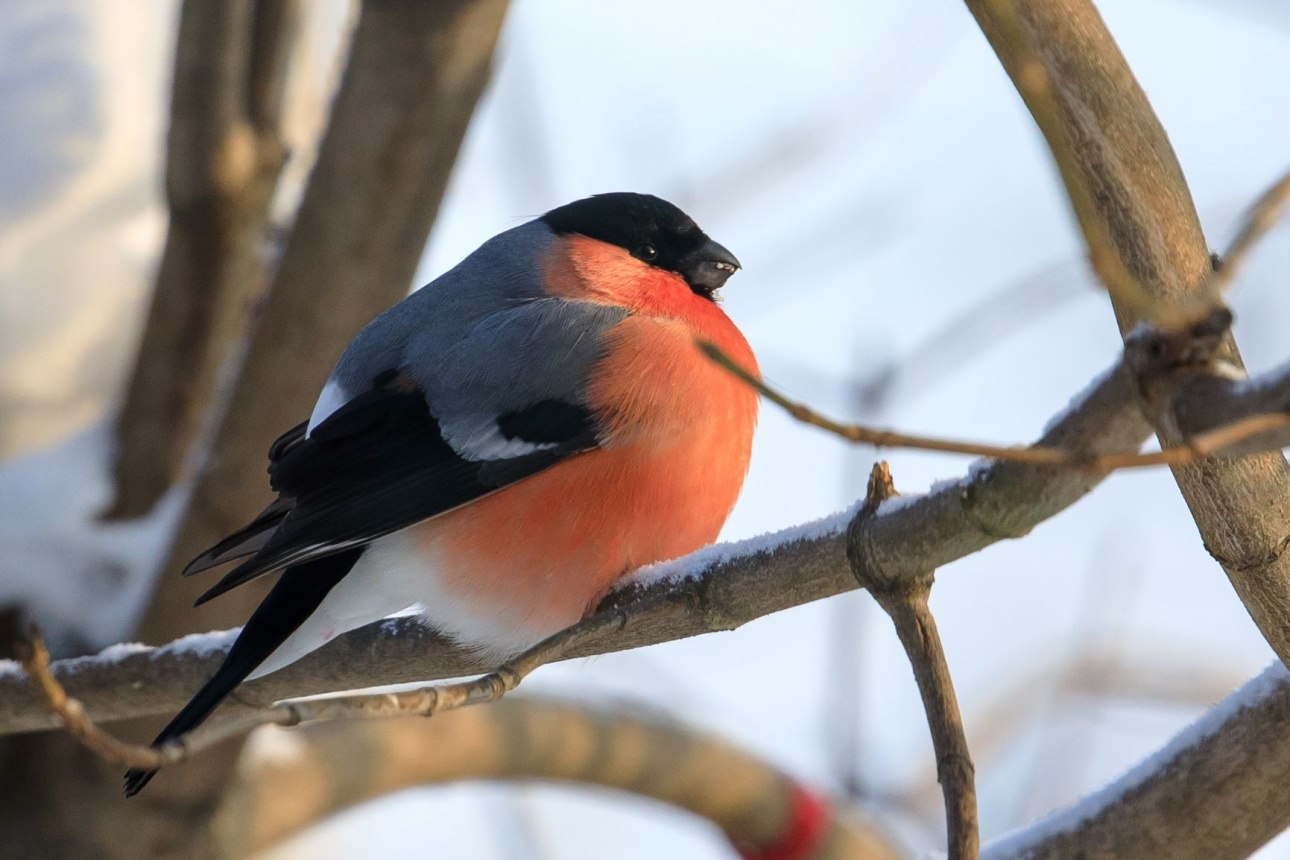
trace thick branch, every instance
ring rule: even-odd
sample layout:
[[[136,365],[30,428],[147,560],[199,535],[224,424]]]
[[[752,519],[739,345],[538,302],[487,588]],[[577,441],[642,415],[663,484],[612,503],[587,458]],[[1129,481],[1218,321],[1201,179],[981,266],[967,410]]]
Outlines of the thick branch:
[[[460,0],[438,3],[373,0],[363,3],[346,70],[310,181],[209,458],[196,483],[189,509],[164,569],[167,573],[137,634],[146,640],[166,641],[193,629],[229,626],[246,618],[264,592],[255,588],[193,611],[199,584],[170,574],[197,553],[249,520],[267,500],[263,460],[269,444],[279,434],[307,417],[332,363],[360,327],[407,293],[470,117],[489,74],[492,52],[506,6],[504,0]]]
[[[431,720],[400,719],[378,723],[326,723],[304,726],[285,737],[272,728],[269,743],[282,746],[287,755],[257,755],[254,739],[213,823],[220,854],[237,858],[263,850],[327,816],[364,801],[408,787],[471,779],[560,781],[620,790],[673,804],[713,821],[746,856],[761,856],[806,823],[812,858],[896,858],[898,854],[882,834],[863,826],[796,784],[790,777],[716,737],[694,731],[664,717],[529,698],[509,698],[490,707],[446,714]],[[821,816],[802,823],[803,813]]]
[[[1246,857],[1290,824],[1290,734],[1284,730],[1290,718],[1290,674],[1278,663],[1218,705],[1156,755],[1086,800],[985,847],[983,856],[989,860],[1033,860],[1077,857],[1098,860],[1132,857],[1157,857],[1178,860],[1235,860]]]
[[[738,626],[760,616],[856,588],[845,557],[846,513],[809,527],[787,531],[771,542],[762,539],[705,550],[673,568],[694,575],[673,580],[658,572],[627,588],[615,599],[626,604],[678,591],[693,595],[693,602],[656,605],[647,613],[632,615],[625,629],[606,640],[575,650],[571,657],[621,650]],[[1072,470],[1011,463],[988,463],[922,497],[907,497],[883,506],[879,516],[868,519],[860,537],[869,560],[892,579],[914,577],[1008,537],[1020,536],[1082,497],[1098,483],[1098,477]],[[238,696],[259,703],[322,692],[458,676],[488,669],[478,659],[425,630],[412,618],[378,623],[341,637],[291,667],[246,685]],[[55,676],[101,721],[175,711],[216,668],[232,640],[232,635],[183,640],[161,649],[139,649],[112,661],[70,660],[54,663]],[[1132,382],[1116,365],[1041,437],[1041,445],[1079,446],[1085,451],[1122,450],[1143,439],[1149,431],[1137,408]],[[0,673],[0,734],[55,727],[55,723],[20,673]]]
[[[218,371],[244,324],[252,298],[263,289],[270,205],[286,155],[280,127],[282,96],[297,19],[295,0],[188,0],[182,6],[176,55],[166,167],[166,186],[170,223],[143,336],[116,429],[115,498],[106,516],[126,519],[145,515],[177,477],[203,415],[209,407]]]
[[[1037,70],[1049,78],[1062,133],[1047,137],[1059,160],[1072,159],[1115,238],[1120,259],[1152,296],[1184,309],[1211,298],[1209,254],[1177,162],[1161,126],[1099,15],[1088,0],[1053,0],[1047,3],[1013,3],[1009,0],[968,0],[969,6],[1038,121],[1050,111],[1024,79]],[[1210,554],[1219,561],[1255,623],[1282,660],[1290,663],[1290,526],[1290,468],[1279,452],[1174,467],[1175,477]],[[1182,442],[1174,415],[1153,416],[1162,447]],[[1111,296],[1123,331],[1134,321],[1136,310],[1114,291]],[[1218,356],[1237,372],[1244,369],[1234,341],[1228,335]],[[1173,214],[1163,222],[1137,221],[1135,214],[1163,207]],[[1008,38],[1012,19],[1020,21],[1021,38]]]

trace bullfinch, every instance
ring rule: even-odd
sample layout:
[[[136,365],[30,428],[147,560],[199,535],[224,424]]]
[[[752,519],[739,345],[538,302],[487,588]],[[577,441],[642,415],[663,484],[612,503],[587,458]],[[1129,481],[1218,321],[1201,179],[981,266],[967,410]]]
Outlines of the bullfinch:
[[[278,670],[343,633],[418,604],[429,627],[494,659],[513,655],[583,618],[623,575],[639,566],[684,555],[714,540],[735,502],[748,467],[757,409],[756,392],[702,356],[695,339],[710,340],[747,369],[757,368],[748,343],[716,302],[716,292],[739,267],[737,259],[678,208],[652,195],[611,192],[576,201],[493,237],[451,270],[377,317],[346,347],[307,421],[284,433],[269,449],[269,478],[279,497],[254,520],[190,562],[185,576],[242,559],[197,601],[198,605],[278,568],[283,573],[241,631],[218,671],[157,737],[156,746],[191,732],[241,682]],[[138,792],[156,771],[131,770],[124,781],[127,797]]]

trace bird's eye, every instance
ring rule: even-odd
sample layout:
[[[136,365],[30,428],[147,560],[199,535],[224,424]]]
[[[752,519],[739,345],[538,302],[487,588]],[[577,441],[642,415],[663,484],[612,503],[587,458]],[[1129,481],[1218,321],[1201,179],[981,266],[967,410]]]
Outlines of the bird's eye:
[[[640,246],[637,251],[637,256],[644,261],[651,261],[658,257],[658,250],[651,244],[646,243]]]

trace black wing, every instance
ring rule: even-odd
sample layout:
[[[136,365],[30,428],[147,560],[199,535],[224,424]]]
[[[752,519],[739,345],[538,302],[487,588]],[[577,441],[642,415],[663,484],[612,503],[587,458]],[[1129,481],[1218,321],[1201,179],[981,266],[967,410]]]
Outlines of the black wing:
[[[199,605],[236,586],[281,567],[324,557],[367,542],[471,502],[598,445],[594,417],[582,406],[549,399],[498,418],[499,434],[543,446],[533,452],[505,459],[471,460],[449,446],[421,391],[407,384],[407,378],[387,375],[383,385],[355,397],[322,422],[307,436],[297,428],[274,444],[269,471],[272,486],[281,496],[252,523],[197,558],[188,568],[191,573],[252,552],[254,556],[231,571],[196,601]]]

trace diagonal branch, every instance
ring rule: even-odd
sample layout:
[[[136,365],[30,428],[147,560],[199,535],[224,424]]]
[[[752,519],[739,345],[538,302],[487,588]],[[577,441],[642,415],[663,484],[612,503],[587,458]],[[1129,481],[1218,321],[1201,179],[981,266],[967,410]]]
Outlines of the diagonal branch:
[[[1221,262],[1211,280],[1211,288],[1220,296],[1234,279],[1254,247],[1290,209],[1290,170],[1267,189],[1249,209],[1237,234],[1221,258]]]
[[[1173,209],[1177,216],[1134,243],[1129,232],[1111,229],[1124,264],[1162,305],[1162,317],[1194,318],[1196,309],[1213,304],[1212,266],[1185,183],[1163,129],[1105,25],[1089,0],[1052,0],[1046,3],[1015,3],[1011,0],[966,0],[1036,120],[1055,114],[1062,133],[1047,136],[1056,158],[1073,162],[1104,218],[1113,225],[1161,201]],[[1290,467],[1278,451],[1233,459],[1217,459],[1173,467],[1175,477],[1208,551],[1220,564],[1262,634],[1283,661],[1290,663],[1290,510]],[[1170,405],[1194,396],[1188,392],[1216,384],[1213,372],[1180,373],[1176,394],[1160,408],[1148,409],[1163,448],[1180,443],[1179,422]],[[1245,372],[1235,342],[1228,333],[1214,354],[1229,374]],[[1113,290],[1111,296],[1123,332],[1129,330],[1141,311]],[[1026,75],[1045,74],[1052,86],[1039,90],[1026,85]],[[1146,259],[1139,252],[1144,248],[1159,249]]]
[[[964,0],[1043,133],[1058,168],[1095,270],[1112,296],[1123,332],[1161,311],[1160,297],[1175,300],[1194,295],[1210,275],[1210,257],[1186,182],[1166,134],[1092,3],[1087,0],[1053,0],[1043,3],[1024,3],[1013,0]],[[1116,287],[1126,277],[1136,285],[1125,291]]]
[[[685,601],[650,605],[648,611],[624,608],[629,620],[621,632],[574,649],[572,657],[615,651],[736,627],[760,616],[856,588],[845,554],[847,513],[771,536],[705,550],[688,559],[641,574],[613,596],[617,606],[642,605],[660,594],[685,594]],[[884,505],[879,515],[867,520],[863,532],[868,557],[892,578],[912,578],[1009,537],[1020,536],[1081,498],[1099,482],[1098,476],[1077,471],[1015,463],[984,462],[956,482],[944,482],[927,495]],[[393,684],[456,677],[489,669],[478,658],[429,632],[413,618],[381,622],[340,637],[294,665],[244,686],[241,700],[264,703],[316,693],[360,688],[376,681]],[[217,667],[234,639],[231,633],[202,635],[157,649],[135,647],[109,652],[108,658],[56,661],[53,673],[101,722],[177,710]],[[1143,439],[1149,429],[1138,411],[1132,381],[1116,367],[1102,376],[1043,436],[1039,444],[1090,451],[1122,450]],[[57,726],[20,672],[0,672],[0,735]],[[229,703],[223,712],[237,713],[237,704]]]
[[[697,347],[709,358],[800,421],[815,426],[851,442],[883,448],[899,448],[990,457],[1001,461],[1061,467],[1103,473],[1124,469],[1193,463],[1215,455],[1228,456],[1280,449],[1285,443],[1278,444],[1278,439],[1290,435],[1290,408],[1284,403],[1259,391],[1259,397],[1232,398],[1226,407],[1237,415],[1224,421],[1225,412],[1208,413],[1206,431],[1183,435],[1187,442],[1153,452],[1122,451],[1093,454],[1039,445],[1010,447],[914,434],[837,421],[779,392],[729,357],[717,345],[700,340]],[[1139,385],[1151,384],[1146,374],[1154,369],[1157,374],[1166,369],[1143,364],[1139,368]],[[1182,332],[1174,340],[1191,340],[1194,330],[1210,325],[1207,319]],[[1218,312],[1224,333],[1231,316],[1225,309]],[[1139,338],[1141,344],[1154,346],[1165,341],[1164,337],[1155,339]],[[1268,406],[1264,411],[1254,411],[1257,404]],[[1258,439],[1264,447],[1256,447],[1252,441]]]
[[[158,769],[187,760],[192,755],[263,725],[291,726],[320,721],[375,719],[403,716],[427,717],[468,706],[496,701],[514,689],[529,674],[541,665],[566,657],[571,649],[613,628],[621,628],[626,616],[616,612],[601,612],[555,634],[488,673],[472,680],[393,693],[362,694],[280,702],[261,708],[232,720],[225,720],[158,747],[132,744],[119,740],[94,722],[80,701],[70,696],[50,670],[49,654],[38,632],[33,627],[29,642],[19,645],[23,669],[41,692],[50,711],[56,715],[71,735],[109,764],[147,770]]]
[[[1084,800],[986,846],[982,855],[989,860],[1056,860],[1073,857],[1099,858],[1156,857],[1177,860],[1236,860],[1247,857],[1290,824],[1290,734],[1284,730],[1290,718],[1290,675],[1279,662],[1226,698],[1161,750],[1108,786]]]

